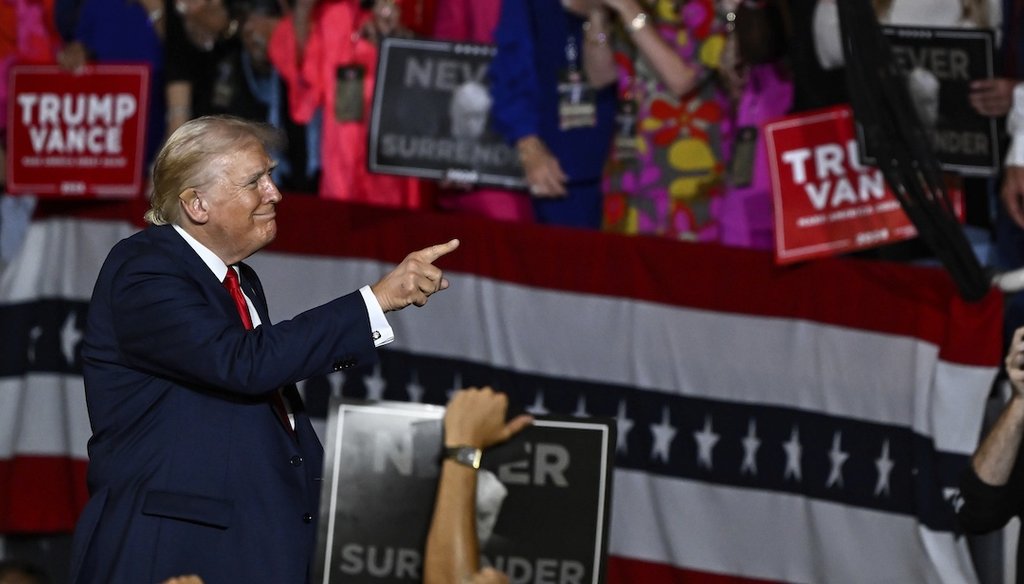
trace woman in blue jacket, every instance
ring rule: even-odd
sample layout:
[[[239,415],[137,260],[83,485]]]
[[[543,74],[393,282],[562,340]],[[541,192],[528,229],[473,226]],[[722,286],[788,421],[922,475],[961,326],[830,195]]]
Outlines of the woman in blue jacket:
[[[585,33],[594,20],[606,17],[599,0],[516,0],[503,2],[500,19],[495,34],[497,53],[489,71],[493,102],[492,118],[497,130],[516,145],[532,195],[537,220],[542,223],[599,229],[602,215],[601,182],[603,166],[608,156],[614,128],[616,104],[614,63],[603,38],[593,38]]]

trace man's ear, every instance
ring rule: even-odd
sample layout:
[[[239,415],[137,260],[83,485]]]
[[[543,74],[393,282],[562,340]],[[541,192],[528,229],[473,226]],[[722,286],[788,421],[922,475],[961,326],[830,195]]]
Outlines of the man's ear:
[[[209,218],[209,212],[208,205],[204,198],[199,196],[199,193],[193,188],[189,188],[179,194],[179,199],[182,211],[193,223],[200,224],[205,224]]]

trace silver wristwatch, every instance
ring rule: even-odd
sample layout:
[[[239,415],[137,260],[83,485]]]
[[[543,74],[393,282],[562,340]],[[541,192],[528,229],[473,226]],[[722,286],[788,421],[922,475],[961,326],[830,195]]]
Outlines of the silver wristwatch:
[[[453,460],[458,463],[474,469],[479,469],[482,456],[482,450],[471,446],[463,445],[444,448],[444,458]]]

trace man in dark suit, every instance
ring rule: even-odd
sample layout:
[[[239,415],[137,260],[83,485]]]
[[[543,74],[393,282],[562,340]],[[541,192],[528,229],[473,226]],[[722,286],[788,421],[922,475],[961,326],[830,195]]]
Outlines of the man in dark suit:
[[[154,162],[152,206],[145,218],[153,225],[115,245],[102,267],[92,296],[82,352],[87,403],[93,435],[89,443],[89,501],[77,525],[72,556],[72,582],[149,584],[184,574],[197,574],[207,583],[306,583],[314,544],[323,452],[293,384],[301,379],[376,362],[375,348],[394,339],[383,313],[417,304],[449,285],[434,261],[458,247],[457,240],[414,252],[379,282],[305,312],[288,321],[271,324],[262,287],[253,269],[240,262],[275,239],[275,209],[282,196],[271,179],[273,130],[237,118],[211,117],[186,122],[169,138]]]

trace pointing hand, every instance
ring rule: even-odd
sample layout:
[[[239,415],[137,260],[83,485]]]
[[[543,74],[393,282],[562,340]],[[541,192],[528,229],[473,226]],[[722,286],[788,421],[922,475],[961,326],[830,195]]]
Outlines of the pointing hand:
[[[426,304],[428,297],[437,292],[448,288],[449,284],[441,269],[433,265],[436,260],[453,251],[459,246],[459,239],[454,239],[446,243],[434,245],[411,253],[387,275],[375,284],[370,287],[384,312],[399,310],[411,304],[422,306]]]

